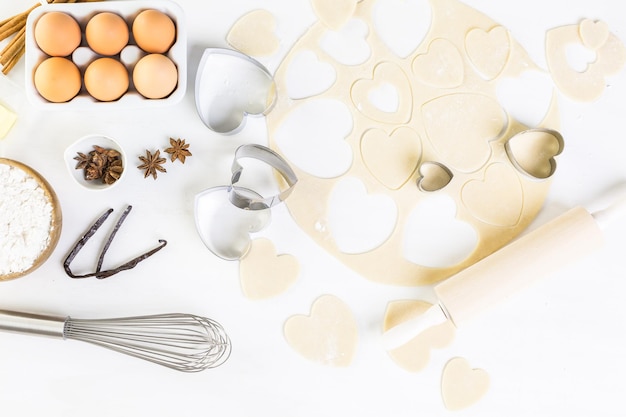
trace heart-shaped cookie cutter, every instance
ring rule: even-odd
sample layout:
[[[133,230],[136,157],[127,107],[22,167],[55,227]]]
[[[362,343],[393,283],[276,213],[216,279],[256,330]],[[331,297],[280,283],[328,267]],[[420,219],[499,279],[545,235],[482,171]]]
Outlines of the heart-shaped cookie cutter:
[[[226,260],[238,260],[245,256],[251,245],[250,233],[259,232],[269,225],[271,218],[271,208],[284,201],[291,193],[297,182],[297,177],[291,167],[282,157],[272,150],[264,146],[255,144],[247,144],[237,148],[231,170],[231,185],[214,187],[205,190],[196,195],[195,199],[194,212],[196,227],[201,238],[206,247],[219,257]],[[265,197],[253,190],[235,185],[240,181],[244,169],[240,161],[244,158],[250,158],[258,160],[268,165],[280,174],[287,186],[274,195]]]
[[[260,63],[251,57],[238,51],[222,48],[206,48],[203,54],[198,67],[195,84],[195,93],[196,109],[203,123],[211,130],[223,134],[234,134],[238,132],[244,127],[247,117],[254,116],[264,117],[274,106],[276,99],[276,88],[274,79],[270,72]]]

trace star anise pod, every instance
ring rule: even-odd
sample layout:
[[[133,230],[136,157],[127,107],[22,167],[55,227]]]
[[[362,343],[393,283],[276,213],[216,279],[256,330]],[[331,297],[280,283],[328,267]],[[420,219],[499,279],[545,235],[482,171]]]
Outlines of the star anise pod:
[[[83,153],[79,152],[77,152],[77,157],[76,155],[73,159],[77,161],[77,165],[76,165],[75,169],[84,169],[87,167],[91,160],[91,155],[87,155]]]
[[[110,185],[112,184],[120,178],[123,171],[122,161],[118,159],[114,159],[105,169],[103,175],[103,180],[105,184]]]
[[[151,175],[156,181],[157,177],[157,172],[159,171],[164,173],[168,171],[161,165],[167,162],[165,158],[160,157],[160,152],[158,149],[153,155],[150,151],[146,150],[146,156],[139,156],[139,158],[143,163],[137,168],[145,170],[144,179]]]
[[[193,155],[188,149],[190,145],[186,143],[184,139],[177,139],[171,138],[169,139],[171,147],[164,149],[166,153],[170,154],[171,161],[173,162],[178,158],[184,165],[186,157]]]

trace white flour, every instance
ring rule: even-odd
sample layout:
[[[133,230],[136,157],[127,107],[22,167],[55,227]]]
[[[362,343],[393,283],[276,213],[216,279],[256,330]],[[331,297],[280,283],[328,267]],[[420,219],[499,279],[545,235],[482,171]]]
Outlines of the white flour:
[[[8,165],[0,164],[0,275],[24,271],[30,268],[48,244],[52,218],[52,205],[48,200],[41,186],[30,176],[22,170]]]

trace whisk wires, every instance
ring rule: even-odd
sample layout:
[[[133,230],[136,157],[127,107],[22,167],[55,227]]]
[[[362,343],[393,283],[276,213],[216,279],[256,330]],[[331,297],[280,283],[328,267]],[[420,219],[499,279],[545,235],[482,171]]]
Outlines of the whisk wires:
[[[208,318],[187,314],[168,314],[110,319],[87,320],[67,318],[64,328],[64,337],[90,343],[181,371],[194,372],[219,366],[228,359],[231,351],[230,340],[220,324]]]

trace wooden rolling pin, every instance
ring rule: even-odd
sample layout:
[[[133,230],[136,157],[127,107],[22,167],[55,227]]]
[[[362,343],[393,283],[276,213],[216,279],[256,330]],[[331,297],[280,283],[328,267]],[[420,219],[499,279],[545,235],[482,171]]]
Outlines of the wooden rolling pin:
[[[606,208],[592,213],[581,207],[573,209],[520,238],[436,286],[434,290],[440,302],[421,315],[392,327],[383,334],[383,342],[388,351],[406,343],[428,328],[449,321],[458,326],[554,272],[562,266],[582,258],[602,245],[603,241],[602,229],[615,217],[626,211],[626,198],[620,198]]]

